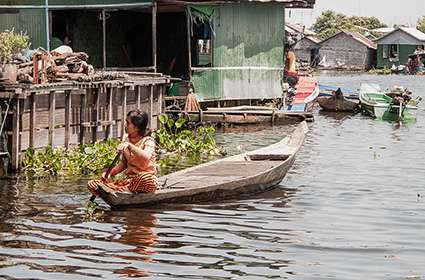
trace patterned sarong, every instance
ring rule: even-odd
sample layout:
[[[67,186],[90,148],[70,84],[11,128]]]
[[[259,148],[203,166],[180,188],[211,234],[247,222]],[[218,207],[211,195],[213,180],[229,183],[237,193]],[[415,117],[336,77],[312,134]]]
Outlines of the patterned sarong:
[[[107,182],[101,179],[94,180],[90,180],[87,185],[90,192],[94,195],[99,196],[98,187],[105,186],[118,192],[148,193],[156,191],[158,185],[158,181],[156,176],[151,173],[144,172],[132,177],[120,180],[112,181]]]

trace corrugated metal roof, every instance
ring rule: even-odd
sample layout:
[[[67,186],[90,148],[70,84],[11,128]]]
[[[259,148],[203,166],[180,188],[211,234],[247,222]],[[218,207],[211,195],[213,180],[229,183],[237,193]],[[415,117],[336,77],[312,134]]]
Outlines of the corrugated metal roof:
[[[369,48],[373,49],[377,49],[377,44],[372,41],[366,37],[361,34],[357,32],[340,31],[340,32],[322,41],[321,44],[337,36],[342,33],[346,34],[346,35],[351,37],[357,41],[361,43]]]
[[[306,28],[305,27],[297,24],[287,23],[285,25],[285,30],[288,32],[292,33],[294,32],[308,36],[312,36],[316,35],[316,33]]]
[[[372,41],[366,37],[361,34],[357,32],[344,32],[354,38],[356,40],[365,45],[369,48],[373,49],[377,49],[377,44]]]
[[[411,36],[416,39],[425,43],[425,33],[422,32],[415,28],[401,27],[399,27],[384,35],[376,40],[377,43],[383,39],[387,37],[396,32],[401,31]]]
[[[305,38],[312,41],[313,42],[317,44],[320,44],[321,41],[320,38],[319,38],[315,36],[306,36]]]
[[[419,40],[424,41],[425,41],[425,34],[417,29],[416,28],[400,27],[398,28],[400,29],[414,37]]]
[[[152,5],[152,0],[89,0],[74,0],[70,1],[62,0],[49,0],[47,6],[46,5],[45,0],[36,0],[32,1],[24,0],[8,0],[7,4],[5,4],[0,0],[0,10],[21,9],[44,9],[47,7],[51,10],[58,9],[62,9],[62,10],[74,8],[79,9],[86,9],[91,8],[95,9],[108,8],[129,8],[150,5]]]

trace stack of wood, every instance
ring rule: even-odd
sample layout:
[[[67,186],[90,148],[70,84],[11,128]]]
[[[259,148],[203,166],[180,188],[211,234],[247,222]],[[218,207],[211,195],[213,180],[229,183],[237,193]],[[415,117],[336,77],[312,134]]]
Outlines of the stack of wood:
[[[77,52],[58,54],[60,53],[50,53],[38,52],[33,55],[33,61],[22,63],[18,65],[18,82],[25,83],[41,84],[51,82],[57,82],[69,80],[78,80],[84,77],[89,76],[94,74],[94,70],[93,66],[87,63],[88,55],[83,52]]]

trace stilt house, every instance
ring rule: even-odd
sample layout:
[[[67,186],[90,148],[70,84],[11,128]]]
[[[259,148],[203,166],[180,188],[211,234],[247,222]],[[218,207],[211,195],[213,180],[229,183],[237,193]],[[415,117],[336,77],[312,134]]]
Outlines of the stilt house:
[[[413,53],[417,49],[424,49],[425,45],[425,34],[415,28],[399,27],[376,40],[378,46],[377,63],[377,68],[385,68],[383,67],[391,68],[393,64],[396,66],[401,65],[405,65],[408,60],[408,55]]]
[[[33,48],[41,47],[51,49],[62,44],[67,44],[77,51],[87,52],[90,57],[90,63],[99,68],[115,70],[119,69],[159,72],[194,83],[196,93],[203,100],[271,98],[282,95],[280,83],[284,61],[284,7],[299,8],[312,8],[316,0],[226,1],[133,0],[8,0],[6,4],[0,4],[0,30],[10,29],[25,32],[30,36]]]

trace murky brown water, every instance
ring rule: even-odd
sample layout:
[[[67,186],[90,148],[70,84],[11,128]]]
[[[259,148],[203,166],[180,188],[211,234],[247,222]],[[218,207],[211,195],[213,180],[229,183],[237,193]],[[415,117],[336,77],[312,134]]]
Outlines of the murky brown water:
[[[48,182],[0,181],[0,279],[124,279],[144,276],[148,279],[391,279],[425,279],[425,268],[423,258],[425,251],[425,153],[425,105],[421,103],[417,123],[402,126],[373,120],[361,115],[328,114],[318,113],[309,133],[307,140],[287,178],[275,190],[242,200],[229,200],[196,205],[164,205],[155,209],[142,209],[110,212],[106,206],[98,221],[87,221],[82,203],[88,198],[83,181],[77,182]],[[229,132],[218,137],[231,153],[247,150],[277,141],[290,128],[284,127]],[[401,76],[321,76],[319,81],[329,84],[358,87],[361,81],[373,81],[390,85],[397,84],[408,86],[414,93],[425,97],[425,78]]]

